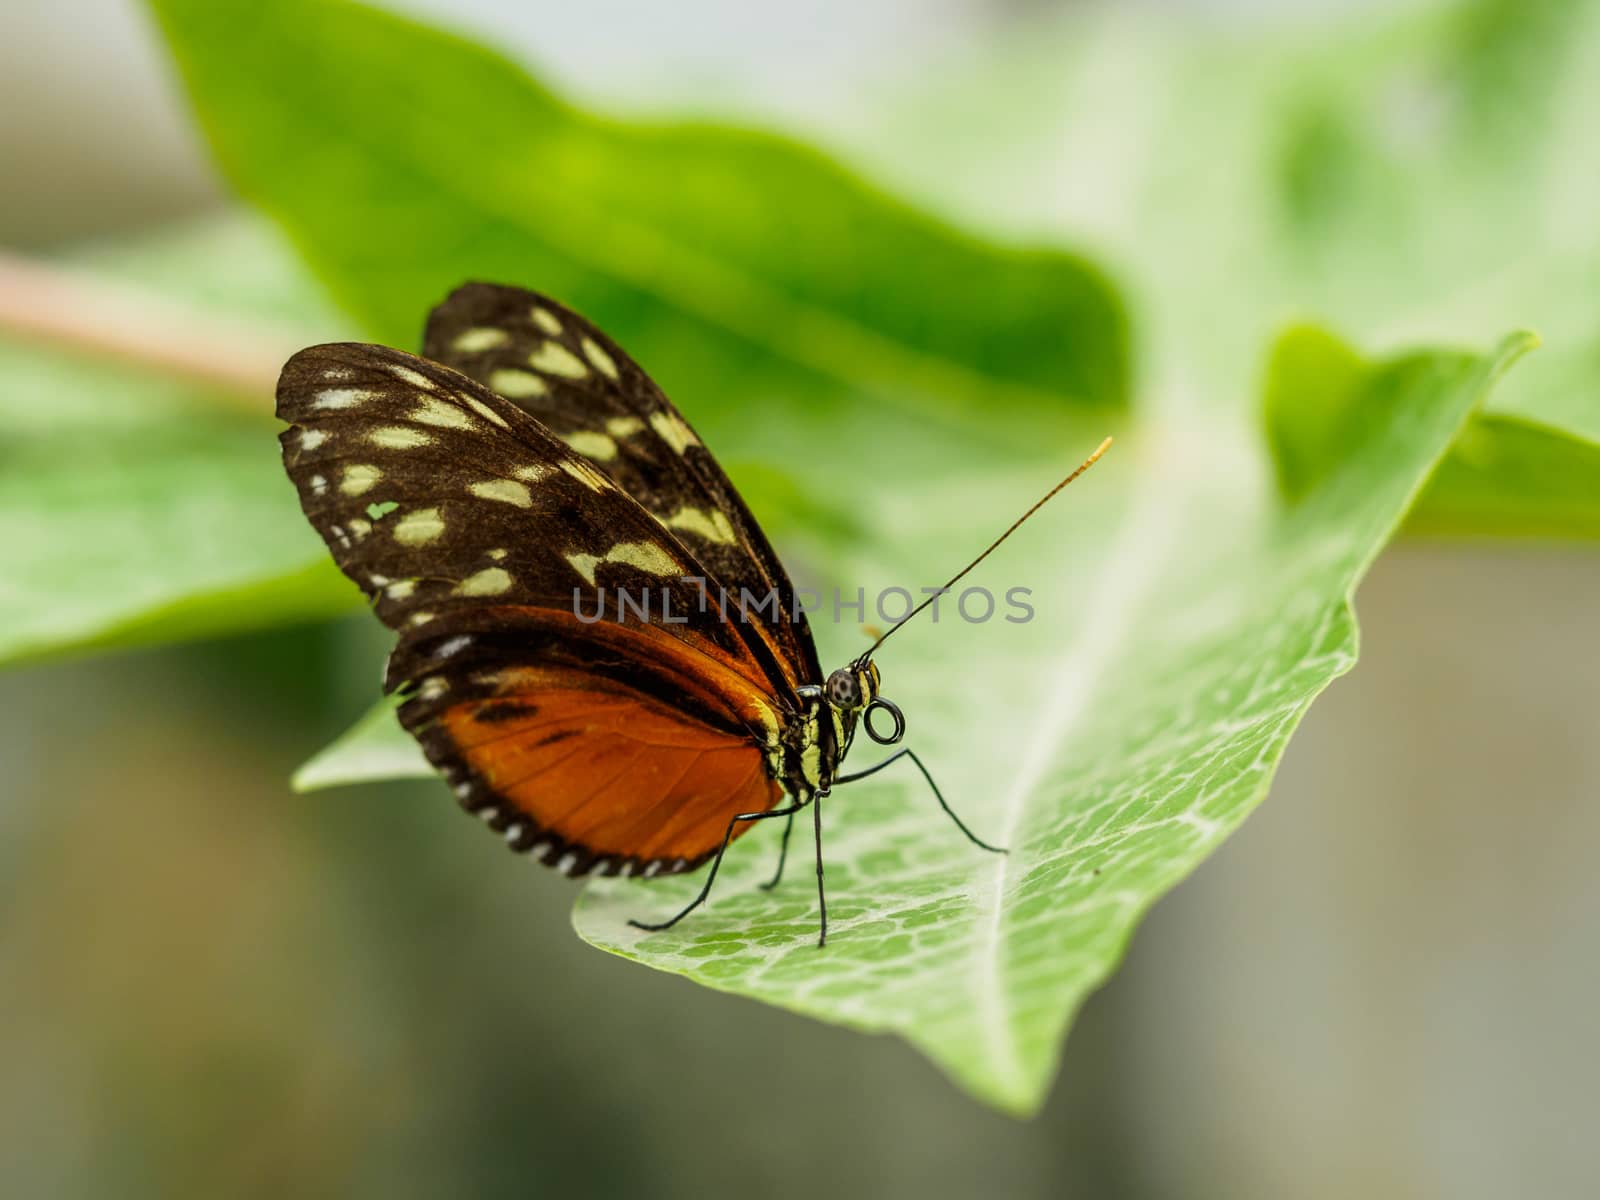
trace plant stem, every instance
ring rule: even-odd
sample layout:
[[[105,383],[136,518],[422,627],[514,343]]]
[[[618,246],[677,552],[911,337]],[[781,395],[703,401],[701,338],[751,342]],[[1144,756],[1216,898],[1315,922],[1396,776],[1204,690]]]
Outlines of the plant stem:
[[[192,384],[208,396],[259,415],[270,411],[276,380],[283,362],[298,346],[293,336],[217,317],[145,290],[84,272],[0,251],[0,335],[53,344],[69,351],[101,357]]]

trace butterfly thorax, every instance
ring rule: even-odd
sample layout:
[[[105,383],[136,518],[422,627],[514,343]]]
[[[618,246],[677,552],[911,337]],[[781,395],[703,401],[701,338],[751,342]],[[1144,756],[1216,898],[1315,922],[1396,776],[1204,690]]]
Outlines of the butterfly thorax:
[[[863,712],[878,698],[879,673],[874,663],[855,663],[834,671],[823,685],[809,685],[796,689],[802,706],[782,734],[780,750],[768,760],[775,776],[801,804],[829,792],[839,766],[848,752]]]

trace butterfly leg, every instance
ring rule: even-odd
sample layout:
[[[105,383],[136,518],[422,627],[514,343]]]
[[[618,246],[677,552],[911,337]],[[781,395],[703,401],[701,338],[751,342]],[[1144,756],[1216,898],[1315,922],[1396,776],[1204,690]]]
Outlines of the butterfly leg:
[[[630,919],[628,924],[641,930],[658,931],[672,927],[706,901],[736,827],[740,822],[748,822],[785,816],[791,817],[803,806],[796,804],[787,807],[763,812],[740,814],[733,817],[728,824],[723,840],[712,862],[712,866],[704,885],[696,898],[674,916],[663,922],[649,923]]]
[[[824,872],[822,852],[822,830],[820,814],[821,793],[813,799],[816,860],[816,868],[820,914],[819,949],[825,946],[827,926],[826,904],[823,877]]]
[[[976,836],[949,806],[927,768],[913,750],[907,747],[892,754],[884,760],[864,770],[835,778],[833,782],[835,786],[863,779],[880,771],[903,758],[909,758],[917,767],[930,787],[943,810],[971,842],[981,848],[996,853],[1010,853],[1007,849],[991,845]]]
[[[764,890],[773,890],[780,882],[784,869],[789,841],[794,822],[794,815],[791,811],[787,819],[781,841],[779,861],[773,877],[767,882],[760,885]]]

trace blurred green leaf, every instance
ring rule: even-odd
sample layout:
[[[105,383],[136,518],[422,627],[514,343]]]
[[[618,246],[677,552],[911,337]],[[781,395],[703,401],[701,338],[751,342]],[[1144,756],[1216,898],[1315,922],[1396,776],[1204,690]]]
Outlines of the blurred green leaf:
[[[1600,536],[1583,479],[1600,431],[1600,288],[1600,139],[1600,5],[1593,0],[1469,0],[1334,13],[1307,23],[1263,23],[1253,28],[1182,26],[1127,5],[1072,12],[1000,41],[976,43],[970,56],[926,77],[874,127],[846,138],[874,151],[875,168],[909,193],[935,199],[976,224],[1093,237],[1132,282],[1140,321],[1152,326],[1141,375],[1200,379],[1190,403],[1226,420],[1223,404],[1243,401],[1257,346],[1291,314],[1307,314],[1366,345],[1476,344],[1508,327],[1537,327],[1547,349],[1492,400],[1472,441],[1476,464],[1453,463],[1435,476],[1408,529],[1459,536]],[[986,169],[952,175],[947,164],[983,153]],[[1504,461],[1508,473],[1497,481],[1484,472],[1487,462]],[[1500,454],[1488,444],[1501,436],[1515,440]],[[995,128],[1007,130],[1003,146],[989,146]]]
[[[1264,420],[1281,493],[1292,502],[1311,490],[1323,475],[1337,467],[1348,447],[1356,438],[1360,423],[1374,419],[1370,406],[1362,403],[1368,368],[1358,353],[1342,340],[1314,325],[1289,329],[1276,343],[1268,365],[1264,401]]]
[[[268,6],[203,0],[152,0],[206,132],[237,189],[278,218],[337,296],[384,342],[411,345],[427,308],[466,277],[530,284],[559,297],[603,324],[718,436],[768,406],[853,402],[858,391],[1014,439],[1016,408],[1050,411],[1064,401],[1105,408],[1124,405],[1128,388],[1126,323],[1117,295],[1089,263],[1061,252],[998,248],[972,239],[885,196],[811,149],[770,136],[699,125],[629,124],[590,116],[560,101],[514,64],[487,49],[370,8],[329,0],[289,0]]]
[[[1452,449],[1405,529],[1419,536],[1459,538],[1489,536],[1588,539],[1600,538],[1600,443],[1576,437],[1569,432],[1490,413],[1474,422]]]
[[[0,585],[0,661],[18,661],[69,652],[197,637],[323,617],[352,606],[360,595],[333,570],[283,477],[270,420],[270,379],[264,379],[258,416],[236,400],[130,366],[0,339],[0,418],[8,432],[0,456],[0,537],[8,548],[6,574]],[[312,319],[323,307],[262,229],[224,223],[78,257],[105,277],[139,281],[155,296],[172,289],[188,297],[216,287],[217,303],[207,309],[253,319],[270,313]],[[278,331],[292,345],[294,325]]]
[[[1498,412],[1478,414],[1453,446],[1405,525],[1410,533],[1434,537],[1479,536],[1585,538],[1600,536],[1600,440],[1586,437],[1581,430],[1552,428],[1516,415],[1501,404]],[[1265,423],[1281,492],[1292,501],[1313,488],[1375,416],[1361,401],[1365,364],[1351,347],[1316,326],[1294,328],[1279,339],[1268,367],[1265,400]],[[1518,371],[1517,383],[1524,383],[1532,372]]]
[[[1600,264],[1592,204],[1600,201],[1600,147],[1591,134],[1600,112],[1600,7],[1588,0],[1470,0],[1384,32],[1356,37],[1340,52],[1296,56],[1301,67],[1282,132],[1285,267],[1300,302],[1361,335],[1468,337],[1511,321],[1537,323],[1553,349],[1492,403],[1434,478],[1407,526],[1408,532],[1452,536],[1599,538],[1600,362],[1589,352],[1600,317],[1593,280]]]
[[[206,104],[225,160],[240,162],[240,187],[277,214],[343,300],[393,345],[412,345],[427,307],[463,278],[478,275],[533,281],[593,310],[652,349],[655,362],[701,381],[711,401],[695,413],[709,427],[720,414],[763,454],[787,428],[779,412],[753,437],[752,402],[815,424],[864,393],[948,410],[1001,439],[1012,427],[989,419],[1003,402],[1052,410],[1062,399],[1113,408],[1126,398],[1126,325],[1114,294],[1094,269],[1066,255],[993,249],[942,227],[871,190],[811,151],[763,136],[697,128],[650,129],[598,121],[565,107],[514,67],[474,47],[368,10],[328,3],[278,7],[172,5],[166,15],[178,46],[220,42],[187,63],[215,91]],[[304,525],[280,470],[270,424],[232,415],[207,390],[17,342],[0,347],[0,371],[9,383],[0,410],[18,431],[0,493],[0,525],[13,530],[16,571],[0,596],[0,660],[206,635],[329,615],[356,602]],[[87,254],[88,265],[208,310],[261,321],[286,347],[348,333],[274,241],[235,228],[212,227],[193,235]],[[836,533],[850,522],[835,505],[784,503],[803,494],[784,471],[752,462],[735,473],[779,535],[799,523]],[[300,60],[298,90],[281,89],[281,63]],[[407,54],[436,62],[419,91]],[[961,306],[937,300],[941,289],[965,295]],[[270,380],[262,379],[261,414],[270,410]]]
[[[1130,431],[1064,505],[1026,526],[984,582],[1031,586],[1039,620],[1020,625],[944,623],[910,627],[880,655],[886,693],[906,706],[911,735],[960,813],[980,834],[1011,846],[1010,856],[990,859],[960,838],[911,769],[849,786],[823,802],[831,934],[825,951],[815,948],[816,900],[802,838],[786,884],[771,894],[757,888],[775,861],[777,831],[754,832],[732,849],[708,906],[674,929],[649,936],[626,926],[627,918],[660,919],[689,900],[703,878],[592,882],[574,913],[578,932],[598,946],[699,982],[860,1029],[905,1036],[979,1097],[1020,1114],[1034,1110],[1050,1085],[1061,1037],[1083,997],[1111,973],[1142,914],[1206,857],[1262,799],[1287,740],[1316,694],[1356,661],[1352,591],[1502,370],[1533,342],[1517,336],[1488,358],[1438,353],[1370,363],[1319,331],[1297,330],[1274,355],[1275,404],[1326,399],[1325,354],[1337,346],[1342,416],[1318,445],[1316,475],[1280,505],[1267,490],[1237,487],[1255,457],[1250,445],[1195,442],[1152,423]],[[886,477],[897,507],[870,547],[837,548],[829,577],[916,583],[951,560],[952,545],[975,545],[1019,500],[1017,475],[1043,467],[1032,458],[1008,466],[997,461],[937,480]],[[318,760],[323,778],[373,778],[363,765],[404,754],[398,775],[417,775],[410,743],[384,707]],[[837,662],[856,647],[824,624]]]
[[[299,768],[291,781],[295,791],[306,792],[381,779],[433,777],[434,771],[415,741],[401,732],[396,714],[397,701],[388,697],[375,706],[342,736]]]
[[[1350,594],[1524,339],[1487,358],[1435,352],[1371,363],[1312,330],[1291,335],[1274,359],[1268,407],[1286,501],[1276,500],[1246,426],[1245,370],[1283,302],[1361,313],[1359,341],[1393,333],[1452,286],[1451,256],[1502,223],[1513,189],[1485,185],[1496,218],[1437,237],[1427,204],[1449,188],[1408,189],[1404,154],[1374,153],[1335,53],[1324,64],[1304,48],[1235,72],[1241,51],[1161,45],[1150,61],[1175,66],[1143,142],[1107,147],[1138,162],[1118,249],[1140,279],[1155,338],[1144,350],[1154,384],[1111,461],[1074,489],[1073,509],[1033,522],[1006,551],[1012,584],[1034,588],[1039,621],[968,627],[950,616],[902,634],[882,664],[947,792],[979,831],[1012,844],[1011,857],[985,860],[945,824],[915,780],[873,780],[826,801],[835,934],[826,954],[811,947],[815,900],[801,875],[771,896],[754,890],[772,839],[741,841],[713,907],[677,929],[643,938],[624,918],[674,909],[694,881],[591,886],[575,914],[583,936],[624,956],[847,1025],[903,1033],[979,1096],[1018,1112],[1038,1105],[1075,1006],[1112,970],[1138,918],[1228,834],[1260,799],[1287,738],[1316,693],[1355,660]],[[271,6],[152,0],[211,140],[239,190],[275,215],[336,295],[382,339],[407,346],[428,304],[465,276],[535,284],[591,312],[655,372],[722,452],[800,465],[804,490],[782,478],[770,495],[845,498],[871,520],[809,521],[788,552],[802,577],[904,586],[942,575],[958,546],[978,544],[1061,468],[1065,445],[1092,446],[1091,424],[1126,401],[1128,341],[1119,300],[1097,272],[1067,254],[988,248],[881,195],[812,151],[776,139],[701,126],[622,124],[575,112],[502,58],[462,41],[338,0],[294,0]],[[415,755],[381,710],[301,776],[302,785],[415,772]],[[1517,529],[1585,524],[1576,459]],[[1475,264],[1473,280],[1515,269],[1525,243],[1509,233]],[[1480,304],[1455,287],[1458,310],[1520,324],[1502,303],[1538,290],[1527,285]],[[1445,467],[1434,484],[1493,507],[1488,490]],[[1547,479],[1549,444],[1529,443],[1517,479]],[[818,631],[833,661],[860,647],[841,627]],[[1403,299],[1387,297],[1380,269],[1407,271]],[[1472,502],[1454,501],[1452,522],[1479,529]],[[1476,169],[1450,152],[1437,175]],[[1323,249],[1362,239],[1371,245],[1341,257]]]
[[[1498,390],[1494,401],[1459,440],[1407,523],[1407,532],[1423,536],[1460,538],[1488,536],[1600,539],[1600,338],[1576,339],[1568,337],[1560,348],[1541,352]]]

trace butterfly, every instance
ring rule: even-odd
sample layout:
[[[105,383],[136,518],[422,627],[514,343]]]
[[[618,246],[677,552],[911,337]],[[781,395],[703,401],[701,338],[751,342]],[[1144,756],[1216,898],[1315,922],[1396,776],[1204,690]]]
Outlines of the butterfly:
[[[398,716],[460,801],[519,853],[570,875],[659,876],[712,867],[697,898],[668,921],[632,923],[649,931],[673,926],[707,899],[728,844],[759,821],[786,819],[774,887],[780,880],[795,816],[810,806],[816,831],[820,945],[827,941],[820,803],[834,789],[907,758],[918,768],[946,813],[976,846],[999,853],[960,821],[911,747],[851,775],[838,770],[859,730],[881,745],[898,746],[906,732],[903,712],[883,695],[873,652],[901,621],[848,664],[825,675],[793,585],[758,523],[698,434],[640,366],[594,324],[546,295],[514,287],[468,282],[430,313],[421,357],[376,344],[330,343],[301,350],[284,365],[276,395],[284,463],[311,524],[396,638],[383,688],[399,696]],[[1104,446],[1045,499],[1094,462]]]

